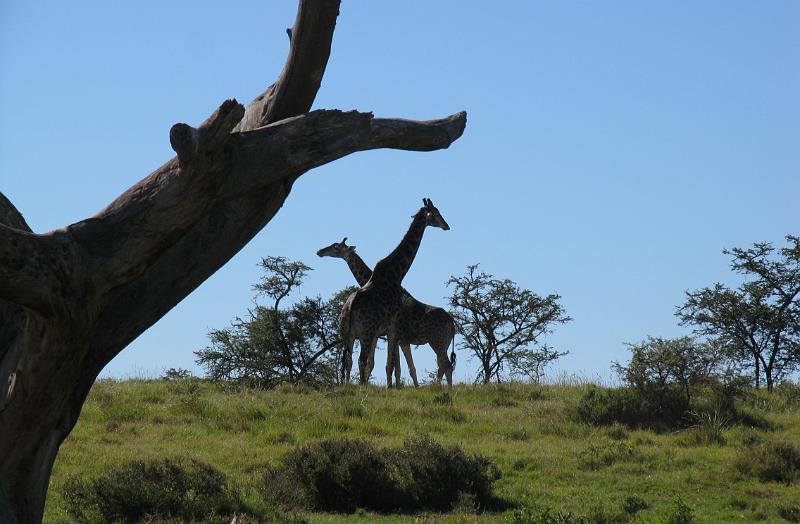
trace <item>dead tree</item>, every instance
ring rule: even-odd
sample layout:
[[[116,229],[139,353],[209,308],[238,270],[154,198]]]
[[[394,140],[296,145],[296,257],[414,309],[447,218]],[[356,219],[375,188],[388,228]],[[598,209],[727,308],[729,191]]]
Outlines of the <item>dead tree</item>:
[[[422,121],[375,118],[369,113],[322,110],[309,112],[326,67],[340,0],[300,0],[296,19],[289,33],[291,43],[287,61],[277,81],[247,107],[228,99],[197,128],[176,123],[168,135],[176,156],[118,197],[96,216],[48,233],[34,234],[12,203],[0,194],[0,522],[32,523],[41,521],[51,468],[60,445],[75,425],[86,397],[99,372],[118,353],[238,252],[279,210],[299,175],[356,151],[384,148],[425,151],[447,148],[464,130],[467,115],[462,112],[440,120]]]

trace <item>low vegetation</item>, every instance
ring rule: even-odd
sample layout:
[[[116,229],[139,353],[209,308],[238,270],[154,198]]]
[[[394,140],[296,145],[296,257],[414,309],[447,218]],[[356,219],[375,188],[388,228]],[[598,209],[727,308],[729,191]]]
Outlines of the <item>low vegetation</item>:
[[[266,498],[274,500],[287,509],[304,509],[350,513],[360,508],[385,513],[407,513],[425,510],[443,512],[451,511],[458,505],[479,511],[500,506],[492,497],[491,484],[500,477],[499,471],[491,461],[479,455],[469,455],[457,446],[446,447],[426,436],[406,440],[400,448],[377,448],[366,440],[342,438],[328,439],[299,447],[288,453],[277,468],[270,469],[265,476],[264,493]]]
[[[745,388],[732,400],[737,413],[749,414],[719,423],[687,415],[687,422],[673,429],[655,431],[646,424],[588,420],[580,413],[587,399],[618,391],[580,384],[541,386],[522,384],[410,388],[390,391],[375,387],[348,386],[322,390],[287,386],[268,391],[245,389],[193,378],[165,380],[98,381],[93,388],[76,427],[63,446],[55,465],[48,496],[45,523],[74,521],[229,522],[234,513],[240,522],[346,522],[352,520],[390,522],[496,522],[500,523],[647,522],[797,521],[799,493],[800,388],[787,382],[773,392]],[[694,395],[695,407],[714,404],[714,391],[707,389]]]
[[[76,475],[70,476],[61,489],[67,513],[83,522],[139,521],[150,515],[160,515],[164,517],[188,520],[199,519],[215,515],[224,516],[233,514],[240,509],[238,498],[228,483],[225,475],[209,465],[192,460],[162,459],[148,462],[134,461],[110,468],[103,474],[89,480]]]

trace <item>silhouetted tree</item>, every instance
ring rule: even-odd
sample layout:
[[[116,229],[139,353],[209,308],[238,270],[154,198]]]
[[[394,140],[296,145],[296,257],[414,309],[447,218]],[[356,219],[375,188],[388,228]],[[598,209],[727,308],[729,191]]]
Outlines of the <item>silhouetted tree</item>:
[[[475,382],[489,383],[493,380],[500,382],[505,373],[529,378],[535,381],[541,380],[545,366],[568,353],[557,351],[539,341],[544,335],[551,332],[554,325],[566,323],[571,320],[558,302],[559,295],[553,293],[543,298],[508,279],[496,279],[490,274],[478,272],[478,265],[471,265],[464,276],[450,278],[447,285],[453,288],[449,301],[457,328],[462,337],[461,347],[471,351],[480,364]]]
[[[446,148],[462,134],[467,120],[464,112],[440,120],[422,121],[374,118],[371,113],[331,110],[309,111],[319,89],[328,60],[340,0],[299,0],[297,19],[289,32],[290,52],[280,77],[246,108],[234,100],[227,100],[199,127],[174,124],[168,136],[176,155],[92,217],[44,234],[33,233],[18,210],[0,193],[0,440],[0,522],[40,523],[51,471],[59,447],[75,425],[88,392],[101,370],[124,348],[237,253],[281,208],[297,178],[312,169],[358,151],[385,148],[425,151]],[[109,108],[109,129],[120,125]],[[214,74],[238,74],[231,70]]]
[[[772,390],[776,382],[788,373],[800,367],[800,277],[800,238],[787,235],[788,246],[777,250],[769,243],[756,243],[749,249],[734,248],[722,252],[732,257],[731,268],[735,272],[745,276],[745,282],[736,290],[719,283],[709,288],[686,292],[686,302],[675,311],[682,324],[694,325],[697,333],[717,337],[742,364],[753,369],[755,386],[760,388],[762,375],[765,380],[768,390]]]
[[[283,383],[308,385],[314,387],[334,385],[339,382],[339,369],[341,357],[341,342],[338,326],[340,310],[346,299],[356,288],[346,288],[325,301],[320,297],[305,297],[288,307],[281,307],[282,302],[300,285],[310,268],[302,263],[289,261],[282,257],[268,257],[261,260],[261,266],[267,273],[254,288],[271,299],[269,306],[257,305],[249,311],[247,319],[236,318],[229,328],[212,330],[209,334],[211,345],[195,353],[199,365],[203,366],[211,380],[241,382],[254,387],[271,388]]]

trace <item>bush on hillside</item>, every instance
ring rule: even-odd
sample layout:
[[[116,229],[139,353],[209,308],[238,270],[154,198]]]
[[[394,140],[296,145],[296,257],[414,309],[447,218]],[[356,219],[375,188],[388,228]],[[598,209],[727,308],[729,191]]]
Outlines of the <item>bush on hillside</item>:
[[[66,481],[61,490],[69,514],[83,522],[139,521],[146,516],[192,520],[214,515],[230,515],[239,509],[238,498],[228,483],[225,475],[209,465],[193,460],[165,459],[156,461],[134,461],[110,469],[102,475],[88,480],[73,475]]]
[[[694,388],[707,384],[721,374],[725,355],[722,346],[715,341],[699,342],[691,337],[681,337],[673,339],[666,339],[659,337],[648,337],[645,341],[635,344],[627,344],[632,356],[626,367],[616,361],[612,367],[627,384],[652,399],[665,392],[670,396],[682,398],[685,409],[689,406]]]
[[[694,509],[689,506],[679,497],[678,499],[674,500],[667,512],[665,520],[666,524],[692,524],[695,522]]]
[[[426,437],[406,440],[401,449],[385,451],[391,465],[402,475],[401,492],[404,496],[402,503],[408,510],[427,509],[438,511],[447,511],[453,508],[463,493],[473,500],[478,509],[482,509],[492,502],[491,488],[494,481],[500,478],[500,470],[488,459],[479,455],[469,456],[460,448],[456,446],[446,447]]]
[[[735,407],[736,398],[743,398],[746,383],[729,370],[723,370],[726,357],[719,343],[713,341],[699,342],[690,337],[667,339],[649,337],[644,342],[628,345],[632,356],[626,366],[615,362],[613,368],[624,382],[626,387],[614,389],[589,388],[580,399],[577,409],[579,420],[596,425],[624,424],[630,427],[665,430],[688,426],[698,419],[710,416],[735,423],[747,415],[738,413]]]
[[[787,442],[773,441],[756,444],[745,448],[736,461],[736,467],[743,473],[755,476],[765,482],[773,481],[791,484],[800,478],[800,449]]]
[[[265,492],[267,496],[289,508],[302,508],[320,511],[352,512],[359,508],[382,512],[413,511],[423,510],[450,511],[467,496],[478,509],[492,504],[491,485],[500,475],[496,467],[485,457],[467,455],[459,447],[445,447],[424,437],[406,441],[401,448],[379,450],[366,441],[347,439],[330,439],[297,448],[286,456],[278,468],[268,471],[265,477]]]
[[[392,480],[385,458],[369,443],[361,440],[341,439],[329,439],[316,444],[297,447],[284,457],[281,467],[268,471],[265,477],[266,494],[286,507],[306,508],[342,512],[351,512],[360,507],[383,511],[388,511],[394,507]]]
[[[668,391],[662,396],[656,399],[649,396],[634,388],[624,388],[609,389],[593,386],[589,386],[581,397],[576,408],[577,417],[584,422],[595,425],[611,425],[615,423],[620,423],[632,428],[646,428],[658,430],[666,430],[681,425],[685,419],[686,409],[681,395],[670,395]]]

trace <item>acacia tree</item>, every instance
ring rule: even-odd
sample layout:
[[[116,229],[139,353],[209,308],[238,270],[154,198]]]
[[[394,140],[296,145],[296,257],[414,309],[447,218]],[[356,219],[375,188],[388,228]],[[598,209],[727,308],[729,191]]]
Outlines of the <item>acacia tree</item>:
[[[738,289],[732,289],[720,283],[708,288],[686,292],[686,302],[675,311],[682,324],[694,325],[697,333],[717,337],[725,344],[732,355],[744,366],[753,369],[755,386],[760,388],[762,375],[770,392],[774,387],[775,383],[788,373],[800,367],[800,246],[800,238],[787,235],[788,246],[777,250],[769,243],[755,243],[751,249],[734,248],[722,252],[732,257],[731,268],[734,272],[744,275],[746,280]]]
[[[554,293],[543,298],[529,290],[521,288],[509,279],[495,279],[493,275],[478,271],[478,265],[471,265],[464,276],[450,278],[448,284],[453,290],[449,301],[457,328],[464,340],[460,344],[463,349],[469,350],[480,363],[475,382],[489,383],[493,380],[500,382],[505,373],[540,380],[546,366],[567,353],[557,351],[545,344],[540,344],[541,337],[551,332],[554,325],[566,323],[571,320],[558,302],[561,297]]]
[[[52,466],[60,445],[73,428],[89,390],[100,371],[118,353],[233,256],[268,223],[282,205],[298,177],[314,168],[357,151],[381,148],[429,151],[447,147],[463,133],[467,115],[462,112],[440,120],[420,121],[375,118],[369,113],[320,110],[309,112],[326,67],[340,0],[300,0],[294,26],[288,31],[291,50],[278,80],[246,107],[227,99],[202,125],[175,124],[168,135],[176,156],[130,188],[95,216],[45,234],[33,233],[12,203],[0,195],[0,443],[0,522],[40,522]]]
[[[356,289],[350,286],[324,301],[321,297],[305,297],[287,308],[281,307],[281,303],[299,286],[310,268],[301,262],[289,261],[282,257],[265,257],[260,265],[267,273],[254,288],[271,299],[270,306],[255,305],[246,319],[236,318],[229,328],[213,330],[209,333],[210,346],[196,352],[197,363],[204,367],[211,380],[241,382],[254,387],[271,388],[283,383],[308,385],[314,387],[338,384],[341,357],[341,339],[339,333],[339,313],[347,297]]]

